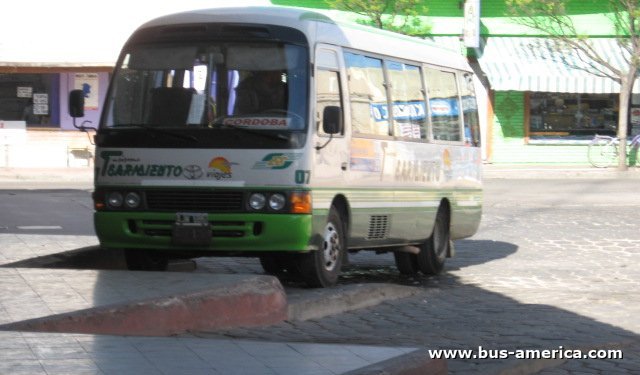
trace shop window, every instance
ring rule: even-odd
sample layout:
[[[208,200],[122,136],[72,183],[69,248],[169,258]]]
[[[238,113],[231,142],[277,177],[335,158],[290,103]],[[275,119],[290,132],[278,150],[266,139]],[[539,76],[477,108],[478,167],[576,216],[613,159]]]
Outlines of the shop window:
[[[390,95],[393,105],[394,135],[402,138],[421,139],[426,139],[427,133],[427,125],[426,109],[422,79],[419,67],[405,64],[400,62],[387,61],[386,64],[389,81],[391,82],[390,89]]]
[[[56,107],[58,98],[57,94],[59,77],[55,74],[0,74],[0,120],[17,121],[24,120],[28,126],[35,127],[47,127],[59,120],[51,118],[57,115]]]
[[[459,111],[459,100],[455,73],[426,67],[425,72],[427,82],[430,112],[432,121],[432,132],[434,140],[461,142],[461,127]]]
[[[389,136],[389,122],[388,105],[386,91],[384,84],[384,74],[382,60],[357,54],[349,53],[344,54],[346,60],[349,84],[352,124],[353,134],[360,134],[384,136]]]
[[[617,94],[596,94],[530,93],[530,120],[529,129],[532,136],[546,135],[563,136],[574,136],[600,134],[616,134],[618,114]]]

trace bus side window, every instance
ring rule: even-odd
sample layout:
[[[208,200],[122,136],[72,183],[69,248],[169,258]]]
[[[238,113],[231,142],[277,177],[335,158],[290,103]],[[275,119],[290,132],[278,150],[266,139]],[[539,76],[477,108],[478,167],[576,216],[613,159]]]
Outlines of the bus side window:
[[[383,67],[382,60],[366,56],[350,53],[344,54],[348,72],[352,130],[354,134],[368,135],[389,136],[389,117]]]
[[[449,141],[458,142],[462,141],[461,136],[461,130],[459,105],[457,84],[455,73],[427,67],[425,73],[427,81],[430,113],[432,121],[432,131],[434,140]]]
[[[316,74],[316,128],[319,135],[326,135],[323,131],[322,127],[324,108],[328,106],[336,106],[341,108],[342,106],[340,82],[340,77],[338,72],[326,70],[318,70]],[[344,128],[341,134],[342,136],[344,133]]]
[[[427,128],[426,105],[424,91],[422,85],[422,79],[419,67],[398,62],[392,61],[386,61],[388,76],[391,83],[390,96],[393,104],[394,122],[394,135],[397,137],[413,139],[427,139]]]
[[[470,73],[464,73],[459,75],[460,83],[460,91],[462,103],[462,107],[464,126],[464,130],[465,144],[468,145],[477,147],[481,146],[480,129],[478,111],[473,80],[473,75]]]

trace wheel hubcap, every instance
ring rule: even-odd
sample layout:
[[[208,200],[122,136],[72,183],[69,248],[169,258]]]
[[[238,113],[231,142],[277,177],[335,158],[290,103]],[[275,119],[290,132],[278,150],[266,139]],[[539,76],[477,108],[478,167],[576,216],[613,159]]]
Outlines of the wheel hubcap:
[[[338,231],[333,223],[328,223],[326,227],[324,232],[323,251],[323,260],[324,266],[327,271],[331,271],[335,268],[339,258],[341,251],[341,246],[340,239]]]

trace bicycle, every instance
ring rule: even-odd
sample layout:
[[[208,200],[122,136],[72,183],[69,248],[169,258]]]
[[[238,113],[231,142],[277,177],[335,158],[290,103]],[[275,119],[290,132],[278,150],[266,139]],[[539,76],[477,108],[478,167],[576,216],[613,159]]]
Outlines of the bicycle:
[[[619,146],[620,141],[618,137],[601,135],[596,134],[592,141],[589,143],[588,150],[588,159],[591,165],[597,168],[604,168],[618,164]],[[638,151],[640,147],[640,134],[632,138],[627,149],[627,161],[629,165],[638,167],[640,165],[640,161]]]

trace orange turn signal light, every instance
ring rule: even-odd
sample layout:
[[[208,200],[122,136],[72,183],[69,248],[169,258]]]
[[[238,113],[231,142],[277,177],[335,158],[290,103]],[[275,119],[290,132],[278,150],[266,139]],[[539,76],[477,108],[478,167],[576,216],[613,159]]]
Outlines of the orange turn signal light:
[[[298,214],[312,214],[312,206],[311,191],[297,191],[291,193],[290,197],[291,209],[291,213]]]

